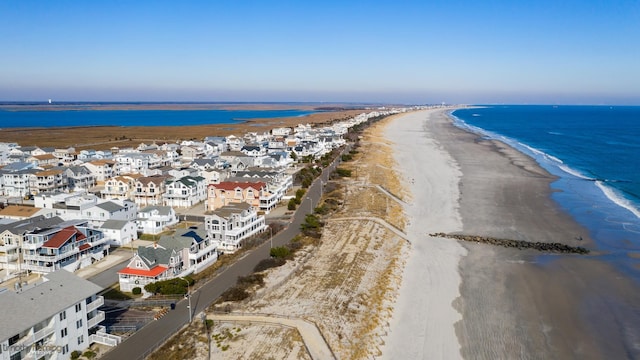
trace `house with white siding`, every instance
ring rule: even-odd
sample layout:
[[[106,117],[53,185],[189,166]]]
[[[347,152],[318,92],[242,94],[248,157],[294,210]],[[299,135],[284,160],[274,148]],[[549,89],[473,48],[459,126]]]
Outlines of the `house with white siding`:
[[[148,206],[138,210],[136,222],[138,232],[145,234],[151,234],[155,235],[164,231],[169,227],[174,225],[179,222],[178,216],[173,208],[169,206]]]
[[[65,271],[57,271],[45,275],[37,281],[15,291],[7,290],[0,292],[0,308],[4,310],[0,320],[0,360],[27,359],[70,359],[73,351],[82,352],[95,342],[115,346],[121,341],[120,337],[107,334],[99,325],[105,318],[105,313],[98,308],[104,304],[104,297],[96,295],[103,289],[91,282]]]
[[[205,200],[207,195],[205,179],[198,176],[194,177],[190,176],[186,176],[175,180],[169,180],[166,184],[166,191],[163,197],[163,205],[175,207],[190,207],[200,202]]]
[[[211,215],[205,216],[205,228],[208,238],[217,243],[218,251],[221,252],[233,253],[243,245],[243,241],[266,230],[265,218],[264,215],[258,215],[256,208],[246,203],[233,203],[214,210]]]

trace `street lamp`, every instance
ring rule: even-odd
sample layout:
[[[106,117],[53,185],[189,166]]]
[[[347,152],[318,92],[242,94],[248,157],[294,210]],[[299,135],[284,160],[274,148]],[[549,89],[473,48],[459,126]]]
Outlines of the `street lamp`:
[[[273,227],[269,226],[270,236],[270,248],[273,248],[273,239],[272,228]]]
[[[310,214],[313,214],[313,201],[311,197],[307,197],[307,198],[310,202]]]
[[[178,278],[185,281],[186,281],[188,286],[187,291],[188,305],[189,319],[189,323],[193,322],[192,321],[192,310],[191,305],[190,288],[190,284],[188,280],[184,278]]]

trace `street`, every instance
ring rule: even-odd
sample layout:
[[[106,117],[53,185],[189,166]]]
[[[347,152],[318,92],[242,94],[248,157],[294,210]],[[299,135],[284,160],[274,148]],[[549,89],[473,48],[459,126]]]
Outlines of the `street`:
[[[134,359],[143,359],[151,353],[189,321],[188,302],[184,299],[179,302],[174,310],[169,312],[163,317],[150,323],[124,341],[101,358],[109,360]],[[269,257],[270,243],[266,242],[252,250],[213,279],[206,283],[198,289],[192,292],[191,299],[193,310],[193,321],[201,321],[197,315],[208,307],[226,290],[235,285],[238,277],[251,274],[255,266],[262,260]],[[327,182],[329,175],[335,168],[339,162],[340,154],[337,159],[333,161],[312,184],[308,189],[302,202],[297,209],[290,224],[282,231],[272,237],[273,246],[282,246],[290,242],[290,240],[300,232],[300,226],[313,207],[317,206],[321,193],[321,186]],[[349,147],[342,151],[348,151]]]

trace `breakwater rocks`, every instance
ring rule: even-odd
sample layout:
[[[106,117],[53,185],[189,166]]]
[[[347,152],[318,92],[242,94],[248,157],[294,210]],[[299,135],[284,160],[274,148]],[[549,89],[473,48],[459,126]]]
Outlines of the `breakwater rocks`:
[[[544,252],[561,253],[589,254],[589,250],[582,247],[576,247],[558,243],[528,242],[528,241],[504,239],[480,236],[468,235],[461,235],[441,233],[428,234],[434,237],[441,237],[467,241],[472,242],[483,243],[510,248],[525,249],[533,249]]]

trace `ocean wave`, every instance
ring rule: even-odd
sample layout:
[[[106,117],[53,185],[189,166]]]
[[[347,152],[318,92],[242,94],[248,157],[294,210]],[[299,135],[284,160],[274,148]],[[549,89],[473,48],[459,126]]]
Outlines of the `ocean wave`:
[[[581,173],[580,172],[565,165],[559,165],[558,168],[566,173],[578,178],[586,180],[595,181],[596,179],[586,176]]]
[[[564,135],[563,133],[559,132],[551,131],[546,132],[551,135],[556,135],[561,136],[559,135]]]
[[[640,209],[636,208],[631,201],[627,199],[619,194],[613,189],[605,185],[604,181],[595,181],[596,186],[601,190],[606,197],[619,206],[628,210],[632,213],[638,218],[640,218]]]

